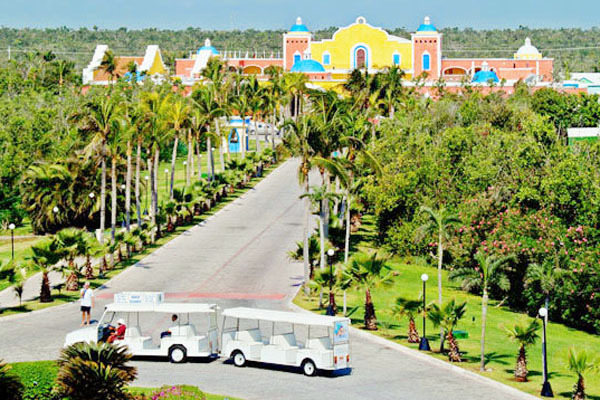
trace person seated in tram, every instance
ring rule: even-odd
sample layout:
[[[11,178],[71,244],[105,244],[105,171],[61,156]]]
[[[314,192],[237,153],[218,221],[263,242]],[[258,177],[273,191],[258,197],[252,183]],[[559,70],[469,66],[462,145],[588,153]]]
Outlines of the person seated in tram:
[[[167,331],[161,332],[160,336],[161,340],[162,338],[171,336],[174,329],[174,328],[178,328],[175,326],[174,327],[170,327]],[[175,314],[173,314],[171,319],[173,323],[176,323],[178,316]]]
[[[108,343],[112,343],[116,340],[123,340],[126,331],[126,327],[125,323],[123,319],[118,319],[117,322],[117,326],[115,329],[114,327],[110,327],[111,333],[107,341]]]

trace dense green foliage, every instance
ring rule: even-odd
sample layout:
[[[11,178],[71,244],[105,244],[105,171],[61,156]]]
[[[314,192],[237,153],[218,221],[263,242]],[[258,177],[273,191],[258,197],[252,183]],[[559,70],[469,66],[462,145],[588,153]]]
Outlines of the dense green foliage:
[[[510,282],[509,291],[492,284],[490,292],[492,297],[505,299],[509,306],[535,314],[545,296],[538,281],[525,282],[529,264],[549,263],[564,272],[558,284],[550,290],[550,315],[552,319],[593,331],[600,331],[598,291],[600,287],[600,276],[596,260],[600,250],[599,211],[600,177],[597,172],[600,148],[597,143],[566,146],[563,126],[575,120],[591,126],[599,124],[599,109],[597,96],[560,94],[544,89],[532,95],[523,87],[514,95],[506,98],[493,94],[466,93],[458,96],[443,93],[438,101],[408,99],[394,120],[385,120],[381,126],[375,152],[385,167],[383,176],[364,187],[365,200],[378,218],[380,241],[394,252],[402,254],[427,254],[437,246],[436,237],[417,242],[414,233],[423,220],[417,212],[420,204],[442,205],[457,212],[461,223],[452,234],[444,255],[446,266],[457,268],[476,268],[475,255],[479,251],[500,256],[515,255],[506,272]],[[477,292],[482,288],[471,288]]]
[[[189,57],[189,53],[201,46],[205,38],[210,38],[214,46],[221,50],[235,50],[261,54],[282,51],[282,30],[247,30],[215,31],[192,27],[182,30],[161,30],[153,28],[138,30],[129,30],[125,27],[115,30],[95,29],[70,29],[65,27],[42,29],[18,29],[5,27],[0,29],[0,60],[6,60],[8,53],[7,49],[11,45],[11,58],[25,58],[31,53],[52,51],[75,62],[78,72],[88,64],[96,44],[107,44],[119,55],[141,55],[148,44],[158,44],[162,49],[165,60],[171,67],[175,58]],[[482,30],[450,28],[440,29],[444,36],[443,50],[446,57],[476,57],[481,58],[504,57],[510,58],[523,43],[526,37],[531,37],[533,44],[539,48],[545,56],[555,58],[557,70],[566,72],[583,71],[596,71],[600,66],[600,49],[596,48],[600,37],[600,29],[594,28],[585,30],[576,28],[551,29],[547,28],[533,29],[525,27],[516,29],[496,29]],[[332,27],[325,29],[314,31],[317,40],[330,38],[338,28]],[[407,28],[392,28],[388,32],[408,39],[414,27]]]
[[[23,400],[54,400],[58,397],[52,393],[53,386],[58,372],[58,365],[53,361],[43,361],[41,362],[29,362],[17,363],[12,365],[14,373],[19,376],[24,386]]]

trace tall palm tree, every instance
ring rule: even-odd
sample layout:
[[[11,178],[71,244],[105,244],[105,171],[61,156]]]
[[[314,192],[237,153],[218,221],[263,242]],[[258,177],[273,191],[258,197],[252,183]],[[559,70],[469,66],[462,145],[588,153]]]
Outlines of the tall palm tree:
[[[200,150],[200,143],[203,136],[203,131],[207,123],[207,116],[198,108],[194,107],[191,112],[190,117],[190,129],[191,135],[193,139],[196,143],[197,149],[197,179],[200,181],[202,178],[202,165],[201,167],[202,154]]]
[[[448,354],[449,360],[452,362],[462,362],[462,360],[458,346],[458,344],[453,334],[454,329],[460,320],[464,317],[466,310],[466,302],[458,304],[454,298],[441,305],[433,304],[428,312],[428,317],[436,327],[440,327],[442,332],[446,331],[447,335],[446,338],[448,341],[450,348]],[[440,345],[440,352],[442,351],[442,347]]]
[[[308,78],[306,74],[302,73],[285,73],[283,77],[285,92],[289,93],[293,107],[294,111],[294,120],[298,123],[298,119],[302,112],[303,106],[303,96],[306,91],[306,83],[308,82]]]
[[[167,124],[173,132],[174,141],[171,162],[171,169],[170,173],[171,177],[170,184],[170,198],[173,199],[173,192],[175,173],[175,166],[177,154],[177,150],[179,139],[182,135],[184,130],[186,130],[189,124],[189,118],[191,109],[183,97],[177,97],[172,102],[166,116]],[[186,179],[188,180],[187,185],[189,185],[189,175],[188,171],[191,166],[188,162],[186,170]]]
[[[395,107],[402,94],[402,84],[405,74],[401,68],[397,66],[391,66],[383,75],[381,92],[383,98],[382,100],[386,107],[388,112],[388,116],[393,119],[395,114]]]
[[[86,109],[83,117],[85,129],[93,132],[94,136],[90,145],[92,149],[99,148],[99,154],[101,162],[101,183],[100,228],[99,241],[102,242],[105,228],[106,212],[106,147],[109,136],[116,131],[121,120],[121,108],[115,96],[102,96],[94,98],[86,104]]]
[[[455,269],[450,273],[450,278],[460,282],[463,290],[470,290],[477,288],[482,290],[482,317],[481,321],[482,327],[481,340],[480,369],[481,373],[485,371],[485,341],[487,314],[487,310],[490,286],[494,285],[504,292],[510,289],[510,282],[506,274],[504,269],[507,263],[515,257],[511,256],[499,257],[493,254],[485,255],[479,252],[475,255],[475,259],[478,264],[477,268],[466,267]]]
[[[450,212],[443,207],[437,210],[431,208],[426,206],[420,206],[419,213],[425,215],[426,220],[424,224],[420,226],[417,232],[417,238],[421,240],[431,235],[437,239],[438,255],[437,253],[438,269],[438,304],[442,305],[442,269],[443,263],[444,241],[449,240],[451,228],[461,222],[456,215]],[[444,339],[443,330],[440,330],[440,343],[443,344]]]
[[[76,264],[76,258],[84,254],[85,244],[85,238],[82,230],[71,228],[67,228],[58,232],[55,238],[58,245],[58,250],[61,255],[67,262],[67,266],[63,270],[63,272],[67,277],[65,289],[69,291],[77,291],[79,288],[79,276],[78,278],[79,269]]]
[[[540,326],[538,321],[534,318],[528,326],[519,325],[519,323],[510,329],[506,329],[507,334],[510,339],[517,342],[520,346],[514,373],[516,381],[521,382],[526,382],[528,374],[526,352],[526,347],[534,344],[539,338],[537,332]]]
[[[212,123],[218,125],[217,121],[220,116],[224,114],[224,110],[219,105],[215,92],[211,87],[202,86],[191,94],[194,101],[194,106],[198,108],[205,118],[206,126],[208,132]],[[218,139],[215,134],[206,133],[207,159],[208,165],[211,169],[211,181],[214,180],[214,164],[212,148],[212,138]]]
[[[356,286],[362,288],[365,292],[364,318],[365,328],[369,330],[377,330],[377,319],[371,293],[371,289],[381,286],[387,286],[392,284],[394,274],[387,264],[387,259],[379,258],[376,252],[371,255],[363,254],[358,254],[351,262],[348,268],[343,271],[343,274],[346,286]]]
[[[284,143],[294,157],[300,158],[300,163],[298,171],[298,178],[299,184],[304,186],[304,194],[308,196],[309,192],[309,174],[312,169],[313,158],[315,154],[309,142],[309,137],[314,131],[314,124],[310,116],[304,116],[298,121],[288,120],[285,126],[291,128],[289,133],[284,139]],[[310,271],[308,250],[310,209],[310,201],[308,197],[304,197],[304,204],[305,213],[303,238],[304,242],[303,248],[304,276],[305,294],[310,295],[308,284],[310,279]]]
[[[63,349],[57,361],[59,369],[56,381],[56,388],[59,395],[74,400],[97,400],[112,399],[117,400],[129,398],[128,394],[123,390],[126,385],[134,381],[137,375],[137,368],[127,364],[132,356],[127,351],[127,346],[117,346],[107,343],[76,343]]]
[[[118,184],[117,179],[117,164],[121,162],[124,145],[128,142],[129,132],[130,127],[123,118],[121,119],[112,132],[107,141],[107,154],[110,158],[111,162],[111,214],[111,245],[115,241],[117,214],[117,188]]]
[[[239,94],[233,99],[233,103],[232,105],[239,115],[242,120],[242,128],[240,137],[240,141],[241,149],[242,159],[246,157],[247,135],[246,117],[251,108],[250,103],[250,99],[247,94],[245,90],[241,90]],[[243,83],[241,87],[243,88]]]
[[[258,78],[254,74],[248,77],[246,85],[244,87],[244,93],[248,98],[248,104],[252,122],[255,128],[255,136],[256,154],[260,153],[260,144],[258,130],[258,115],[265,109],[265,90],[259,84]]]
[[[118,65],[117,64],[117,58],[111,50],[107,50],[105,53],[100,65],[100,69],[105,71],[110,76],[111,84],[114,79],[119,77],[117,69]]]
[[[61,255],[57,241],[50,238],[46,238],[31,246],[31,255],[28,259],[32,264],[35,269],[41,270],[42,274],[42,279],[40,293],[40,302],[45,303],[51,302],[52,298],[49,277],[49,272],[56,268],[56,264],[60,261]]]
[[[275,130],[278,123],[278,114],[284,95],[284,89],[283,84],[282,71],[280,67],[272,66],[265,69],[265,73],[269,76],[269,85],[266,89],[265,103],[266,111],[271,115],[270,136],[274,160],[275,162]]]
[[[586,400],[585,387],[584,374],[598,370],[600,366],[599,362],[596,360],[590,360],[586,351],[585,350],[577,351],[572,347],[569,352],[568,361],[568,367],[570,371],[577,375],[577,382],[574,386],[572,396],[572,400]]]

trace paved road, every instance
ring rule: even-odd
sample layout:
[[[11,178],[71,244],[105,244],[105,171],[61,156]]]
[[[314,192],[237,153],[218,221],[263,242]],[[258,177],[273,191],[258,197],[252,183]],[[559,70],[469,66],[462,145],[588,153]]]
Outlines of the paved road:
[[[208,301],[218,303],[220,307],[240,305],[269,308],[286,308],[301,282],[303,265],[288,261],[286,253],[301,238],[303,208],[298,198],[300,191],[296,183],[296,162],[288,161],[244,197],[235,201],[203,225],[194,228],[177,238],[110,282],[108,287],[97,292],[98,305],[92,317],[100,318],[101,306],[110,301],[113,293],[124,290],[150,290],[163,291],[175,301]],[[167,362],[136,361],[139,371],[138,386],[150,386],[185,383],[197,385],[208,392],[221,393],[248,399],[311,399],[320,398],[369,399],[511,399],[511,395],[495,387],[361,338],[353,337],[352,342],[353,371],[349,376],[308,378],[295,371],[259,367],[236,368],[219,360],[208,363],[171,364]],[[77,327],[79,320],[78,305],[72,304],[25,316],[0,318],[0,357],[10,362],[17,361],[51,359],[56,356],[67,332]]]

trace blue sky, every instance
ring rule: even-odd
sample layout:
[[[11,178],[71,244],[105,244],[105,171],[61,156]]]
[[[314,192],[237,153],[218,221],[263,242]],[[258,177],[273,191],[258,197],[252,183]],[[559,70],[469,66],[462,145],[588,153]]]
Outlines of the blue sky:
[[[50,27],[67,26],[73,28],[98,26],[102,28],[127,27],[131,29],[151,27],[173,29],[184,29],[190,26],[208,29],[287,29],[294,21],[297,16],[301,16],[310,29],[348,25],[360,15],[364,15],[369,23],[387,28],[404,27],[414,30],[425,15],[430,15],[434,24],[440,27],[515,28],[521,25],[532,27],[576,27],[587,28],[600,25],[600,0],[431,0],[427,1],[385,0],[300,0],[296,1],[282,0],[92,0],[1,0],[4,4],[0,13],[0,25],[14,27]]]

